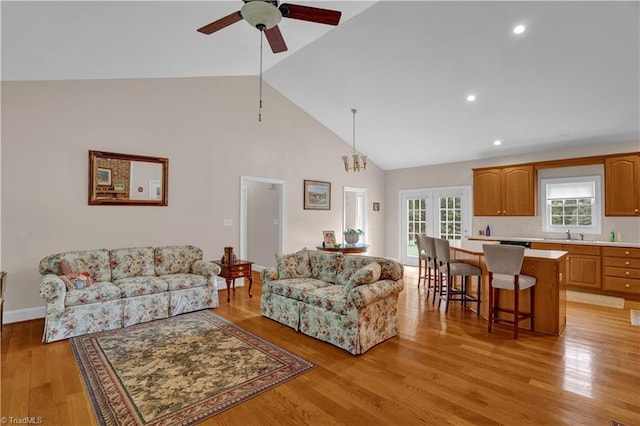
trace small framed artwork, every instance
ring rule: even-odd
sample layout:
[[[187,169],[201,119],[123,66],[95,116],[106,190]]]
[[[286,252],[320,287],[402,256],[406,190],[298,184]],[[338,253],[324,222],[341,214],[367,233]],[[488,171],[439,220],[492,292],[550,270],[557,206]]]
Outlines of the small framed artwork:
[[[97,185],[111,185],[111,169],[98,167],[97,170]]]
[[[125,184],[114,184],[114,190],[117,191],[124,191],[125,189]]]
[[[324,245],[327,246],[334,246],[336,243],[335,235],[334,231],[323,231]]]
[[[304,180],[304,210],[331,210],[331,183],[327,182],[307,180]]]
[[[380,211],[380,203],[378,202],[374,202],[373,205],[373,211]]]

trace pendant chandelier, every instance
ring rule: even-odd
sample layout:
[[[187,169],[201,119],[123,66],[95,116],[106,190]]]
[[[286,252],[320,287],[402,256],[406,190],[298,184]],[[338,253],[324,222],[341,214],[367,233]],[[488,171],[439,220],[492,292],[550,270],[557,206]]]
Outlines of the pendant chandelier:
[[[345,171],[360,171],[361,167],[364,171],[366,169],[367,161],[367,156],[356,153],[355,132],[355,117],[358,111],[355,109],[351,109],[353,116],[353,153],[350,155],[345,155],[341,157],[344,163]]]

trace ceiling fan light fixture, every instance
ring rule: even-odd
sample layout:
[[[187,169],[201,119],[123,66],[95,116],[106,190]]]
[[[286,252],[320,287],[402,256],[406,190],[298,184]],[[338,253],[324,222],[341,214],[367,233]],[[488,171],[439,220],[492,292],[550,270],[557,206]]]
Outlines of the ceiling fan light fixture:
[[[251,26],[257,28],[262,31],[264,30],[268,30],[278,25],[282,18],[282,14],[276,7],[271,4],[261,0],[254,0],[246,3],[241,9],[241,15]]]

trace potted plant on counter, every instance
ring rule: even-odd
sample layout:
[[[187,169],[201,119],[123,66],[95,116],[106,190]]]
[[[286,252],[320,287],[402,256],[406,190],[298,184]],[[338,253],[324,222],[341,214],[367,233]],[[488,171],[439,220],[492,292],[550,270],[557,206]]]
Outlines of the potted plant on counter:
[[[358,243],[360,236],[364,234],[364,232],[360,229],[346,228],[343,233],[345,241],[348,244],[354,244]]]

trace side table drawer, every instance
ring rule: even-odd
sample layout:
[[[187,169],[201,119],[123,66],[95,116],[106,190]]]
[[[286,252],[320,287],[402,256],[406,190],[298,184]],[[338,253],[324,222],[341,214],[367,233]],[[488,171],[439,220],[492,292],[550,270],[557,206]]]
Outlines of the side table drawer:
[[[246,270],[234,270],[231,275],[235,278],[246,277],[250,275],[250,273],[248,269],[244,269]]]
[[[640,295],[640,279],[631,279],[612,277],[604,277],[604,282],[603,289],[613,291],[632,294],[636,296]]]

